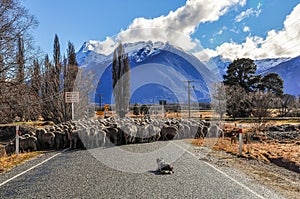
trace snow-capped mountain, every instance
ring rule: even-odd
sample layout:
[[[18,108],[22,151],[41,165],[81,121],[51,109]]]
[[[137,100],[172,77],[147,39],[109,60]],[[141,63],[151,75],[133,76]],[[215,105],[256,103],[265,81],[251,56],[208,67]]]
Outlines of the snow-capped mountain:
[[[99,48],[100,44],[95,41],[88,41],[90,42],[85,42],[76,55],[77,61],[80,66],[85,65],[86,65],[89,63],[100,63],[105,61],[109,59],[111,57],[98,53],[97,52],[97,48]]]
[[[290,94],[292,95],[299,96],[300,94],[300,56],[293,58],[279,64],[278,65],[268,69],[262,73],[265,74],[273,72],[277,73],[284,81],[284,93]]]
[[[168,43],[147,41],[149,42],[124,43],[124,52],[128,54],[130,65],[130,77],[131,103],[157,103],[161,100],[166,100],[169,102],[177,102],[184,103],[188,101],[187,92],[187,80],[193,80],[191,96],[191,101],[210,101],[210,96],[209,87],[218,79],[209,69],[190,53],[185,52],[181,49],[171,45]],[[95,101],[99,102],[100,92],[102,95],[102,103],[113,103],[112,84],[112,53],[106,55],[98,53],[97,49],[102,48],[94,41],[85,43],[77,54],[77,60],[81,67],[95,72],[96,76],[97,88],[95,92]]]
[[[293,58],[275,58],[256,60],[254,61],[257,66],[257,74],[265,75],[265,74],[273,72],[278,73],[280,77],[284,80],[284,93],[285,93],[297,96],[300,95],[300,56]],[[227,68],[231,62],[230,60],[224,60],[221,56],[217,56],[210,59],[206,64],[208,68],[210,68],[213,73],[221,78],[226,74]]]
[[[292,59],[290,58],[272,58],[274,59],[269,59],[255,60],[255,64],[257,65],[257,72],[258,74],[262,73],[267,70],[276,66],[284,62],[286,62]]]

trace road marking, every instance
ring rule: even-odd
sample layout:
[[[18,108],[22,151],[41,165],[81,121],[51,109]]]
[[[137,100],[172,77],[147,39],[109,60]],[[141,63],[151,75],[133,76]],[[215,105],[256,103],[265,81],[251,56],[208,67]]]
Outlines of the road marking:
[[[24,171],[9,179],[5,181],[0,184],[0,187],[17,178],[32,170],[37,167],[47,162],[57,156],[64,152],[65,152],[69,149],[65,149],[60,152],[54,155],[38,164]]]
[[[222,174],[226,177],[242,187],[258,197],[259,198],[264,199],[266,198],[262,196],[257,193],[245,185],[235,179],[231,177],[227,174],[214,166],[211,164],[205,161],[202,161],[206,164],[215,170]],[[173,142],[172,142],[173,144],[182,149],[194,157],[198,159],[200,157],[198,157],[194,154],[191,152],[187,150],[181,146]]]

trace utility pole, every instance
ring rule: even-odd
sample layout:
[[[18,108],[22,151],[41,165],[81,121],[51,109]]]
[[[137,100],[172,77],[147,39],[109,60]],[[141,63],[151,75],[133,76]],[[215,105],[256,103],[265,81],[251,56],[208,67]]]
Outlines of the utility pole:
[[[101,110],[102,105],[103,95],[104,94],[100,93],[99,96],[100,110]]]
[[[188,118],[191,118],[190,103],[190,96],[191,92],[190,94],[191,87],[191,83],[195,82],[193,81],[195,80],[186,80],[188,81],[184,81],[188,83],[188,88],[187,86],[188,92]]]

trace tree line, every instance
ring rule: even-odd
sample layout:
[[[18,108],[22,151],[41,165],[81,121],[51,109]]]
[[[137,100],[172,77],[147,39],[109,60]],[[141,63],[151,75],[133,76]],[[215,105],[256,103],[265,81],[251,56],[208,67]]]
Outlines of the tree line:
[[[278,111],[274,113],[278,116],[299,116],[298,110],[300,107],[300,98],[289,94],[284,94],[283,87],[283,81],[277,73],[269,73],[264,75],[256,74],[257,67],[254,62],[254,61],[248,58],[241,58],[233,61],[228,67],[226,73],[223,77],[223,82],[217,83],[213,86],[212,103],[212,107],[219,113],[221,118],[226,114],[230,117],[234,118],[245,117],[249,117],[251,116],[260,118],[264,117],[268,117],[272,115],[272,109]]]
[[[76,61],[76,57],[74,45],[69,41],[66,55],[62,55],[58,36],[54,35],[53,56],[52,61],[48,55],[41,57],[41,53],[39,49],[35,48],[33,40],[29,32],[36,27],[38,23],[34,16],[30,15],[27,9],[22,6],[19,0],[0,1],[0,95],[0,123],[6,123],[14,121],[18,118],[22,120],[37,120],[39,116],[57,123],[70,120],[71,116],[71,104],[64,104],[64,92],[73,91],[76,78],[78,71],[78,65]]]
[[[82,103],[76,106],[79,116],[85,109],[88,102],[88,92],[93,89],[91,84],[86,84],[81,82],[92,82],[93,77],[92,72],[88,75],[82,75],[83,71],[79,69],[76,60],[75,46],[69,40],[66,52],[62,54],[58,35],[54,35],[53,50],[52,60],[48,55],[43,56],[39,49],[35,47],[33,38],[30,33],[39,23],[34,16],[30,15],[27,9],[21,5],[19,0],[0,1],[0,105],[0,123],[6,123],[14,121],[18,118],[22,120],[37,120],[39,116],[46,120],[54,121],[56,123],[67,121],[71,119],[71,104],[65,104],[64,97],[64,93],[78,90],[86,92],[80,94]],[[221,84],[214,84],[212,106],[222,117],[226,114],[230,117],[236,118],[253,116],[262,118],[271,115],[271,109],[278,109],[281,116],[287,116],[292,113],[299,116],[298,110],[300,102],[300,98],[287,94],[283,94],[283,81],[278,74],[274,73],[263,75],[256,75],[256,66],[253,60],[245,58],[234,60],[228,67],[224,80]],[[130,99],[130,68],[128,58],[124,51],[121,42],[114,52],[112,66],[112,73],[114,97],[116,105],[116,113],[123,118],[128,111]],[[293,109],[297,111],[292,112]]]

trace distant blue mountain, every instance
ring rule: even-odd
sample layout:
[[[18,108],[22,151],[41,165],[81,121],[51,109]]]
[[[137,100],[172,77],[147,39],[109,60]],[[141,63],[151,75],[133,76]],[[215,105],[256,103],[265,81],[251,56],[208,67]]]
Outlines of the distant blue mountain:
[[[187,80],[193,80],[192,86],[191,99],[192,102],[206,102],[210,101],[210,91],[209,87],[219,79],[210,70],[195,57],[191,54],[187,53],[182,50],[167,43],[148,41],[150,42],[141,42],[124,44],[125,53],[128,54],[131,70],[130,71],[131,96],[130,103],[153,103],[157,104],[160,100],[167,100],[167,102],[177,102],[186,103],[188,99],[187,94]],[[99,79],[95,95],[95,102],[99,102],[100,92],[102,95],[102,103],[114,103],[112,91],[112,54],[106,56],[93,51],[94,46],[91,48],[90,44],[86,43],[77,54],[77,59],[81,66],[86,69],[94,71]]]
[[[262,73],[265,74],[273,72],[277,73],[284,81],[284,93],[290,94],[292,95],[299,96],[300,94],[300,56],[293,58],[288,60],[288,61],[280,63],[280,64],[267,70]]]
[[[214,57],[207,62],[203,64],[195,56],[167,43],[147,41],[149,42],[124,43],[124,48],[129,58],[131,70],[131,103],[157,103],[161,100],[166,100],[169,102],[187,102],[187,80],[193,80],[192,87],[193,85],[191,100],[195,102],[206,102],[210,101],[210,87],[214,82],[222,80],[224,74],[226,74],[227,68],[231,61],[225,60],[220,56]],[[112,53],[105,55],[96,50],[104,49],[100,42],[92,41],[84,43],[82,47],[77,54],[77,60],[80,66],[94,73],[96,78],[92,83],[97,87],[92,97],[92,101],[99,102],[101,93],[103,98],[102,103],[113,103],[111,65],[113,56]],[[283,58],[254,60],[257,67],[257,74],[264,75],[271,72],[277,72],[284,81],[284,92],[293,95],[300,95],[300,56],[293,58]]]
[[[272,58],[268,59],[254,60],[254,61],[257,66],[257,74],[265,75],[269,73],[274,72],[278,74],[284,81],[284,93],[285,93],[297,96],[300,95],[300,56],[293,58]],[[227,69],[231,61],[227,60],[224,60],[221,56],[217,56],[210,59],[209,61],[205,63],[208,67],[213,73],[223,79],[223,75],[226,74]]]

